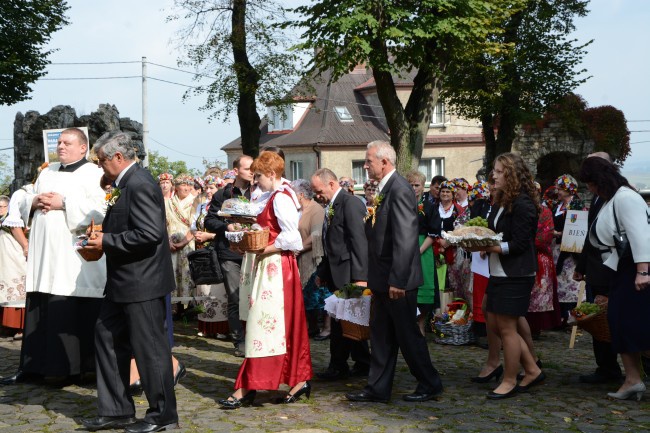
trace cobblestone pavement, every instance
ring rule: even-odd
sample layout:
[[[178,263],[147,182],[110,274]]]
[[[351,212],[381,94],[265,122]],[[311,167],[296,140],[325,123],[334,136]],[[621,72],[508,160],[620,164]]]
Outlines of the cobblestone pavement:
[[[468,378],[477,373],[487,351],[474,346],[444,346],[430,342],[430,351],[435,364],[442,374],[446,391],[439,400],[422,403],[405,403],[400,395],[414,391],[415,383],[401,357],[398,364],[392,400],[389,404],[348,402],[343,396],[345,392],[362,388],[365,383],[360,377],[338,382],[313,381],[312,398],[292,405],[275,405],[272,400],[285,392],[259,392],[254,406],[231,411],[219,410],[216,400],[230,395],[241,359],[233,357],[232,343],[196,336],[195,323],[176,325],[175,355],[187,366],[188,374],[176,388],[182,432],[289,432],[312,433],[337,432],[400,432],[407,433],[430,432],[501,432],[507,430],[515,432],[650,432],[650,393],[641,401],[611,401],[605,398],[607,392],[616,390],[617,384],[593,385],[580,384],[577,379],[579,374],[592,372],[594,368],[590,336],[579,334],[575,349],[568,350],[569,334],[564,332],[545,332],[536,344],[548,377],[545,383],[524,394],[502,401],[487,401],[484,394],[495,386],[495,382],[483,385],[471,383]],[[0,432],[64,432],[82,430],[77,422],[78,418],[95,416],[96,392],[94,385],[71,385],[60,388],[43,385],[21,384],[16,386],[0,387]],[[0,375],[5,376],[14,372],[18,363],[19,343],[6,338],[0,340]],[[328,360],[329,341],[312,342],[312,354],[315,371],[322,369]],[[142,417],[148,404],[144,397],[136,398],[137,415]]]

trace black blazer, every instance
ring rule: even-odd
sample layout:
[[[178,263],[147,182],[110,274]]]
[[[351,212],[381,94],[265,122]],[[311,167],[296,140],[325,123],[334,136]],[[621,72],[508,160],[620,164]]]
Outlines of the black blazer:
[[[119,187],[121,194],[113,206],[109,208],[103,222],[103,237],[102,246],[106,255],[107,279],[105,290],[105,297],[114,302],[122,303],[147,301],[165,296],[176,288],[167,231],[164,199],[161,190],[148,171],[135,164],[129,168],[122,178]]]
[[[232,184],[228,184],[223,188],[213,194],[204,223],[206,231],[216,234],[214,245],[220,260],[241,261],[243,256],[231,250],[229,242],[225,237],[225,233],[230,222],[219,216],[218,213],[221,209],[225,200],[242,196],[241,190]],[[250,189],[245,194],[246,198],[250,198]]]
[[[488,221],[488,227],[498,233],[503,233],[503,242],[508,242],[509,254],[499,256],[502,267],[506,275],[510,277],[527,276],[537,271],[537,264],[535,244],[535,238],[537,230],[538,218],[537,209],[533,201],[527,194],[522,193],[513,201],[511,213],[504,209],[495,228],[494,221],[500,209],[496,207],[492,209]]]
[[[423,280],[419,250],[418,233],[417,201],[413,190],[407,180],[396,172],[390,178],[380,193],[381,201],[376,214],[376,221],[373,227],[370,218],[366,223],[366,233],[368,240],[369,261],[368,274],[368,287],[375,291],[386,294],[391,286],[407,290],[415,290],[423,284]]]
[[[353,281],[367,281],[368,275],[368,245],[364,230],[364,217],[366,213],[366,209],[361,200],[341,189],[332,205],[333,213],[332,219],[328,226],[324,247],[326,255],[317,268],[319,279],[333,283],[333,289],[338,289]]]
[[[578,258],[576,265],[576,271],[584,275],[587,283],[594,286],[598,286],[604,288],[608,287],[613,277],[613,273],[611,269],[603,264],[600,250],[596,247],[592,245],[587,236],[583,249]],[[599,212],[606,200],[594,195],[591,206],[588,213],[588,227],[591,227]]]

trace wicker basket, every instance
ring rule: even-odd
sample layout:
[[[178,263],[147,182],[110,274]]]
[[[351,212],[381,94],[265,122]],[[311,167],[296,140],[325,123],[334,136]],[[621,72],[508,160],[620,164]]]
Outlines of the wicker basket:
[[[370,336],[370,327],[357,324],[344,320],[340,320],[342,331],[343,336],[352,340],[357,341],[361,341],[368,340]]]
[[[435,336],[434,341],[439,344],[462,345],[473,343],[475,340],[475,336],[472,330],[473,321],[471,320],[467,323],[462,325],[450,323],[432,323]]]
[[[244,232],[243,236],[241,241],[237,242],[231,242],[231,245],[237,249],[244,251],[258,251],[264,249],[268,245],[268,241],[270,233],[269,228],[265,228],[262,230],[250,231]]]
[[[592,335],[595,340],[606,342],[611,342],[611,336],[607,316],[607,304],[601,306],[601,310],[600,312],[577,319],[576,325]],[[575,316],[574,311],[570,312]]]

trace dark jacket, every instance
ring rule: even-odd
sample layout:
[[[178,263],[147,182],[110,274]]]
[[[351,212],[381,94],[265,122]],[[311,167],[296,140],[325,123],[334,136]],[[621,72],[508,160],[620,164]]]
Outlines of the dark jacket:
[[[584,275],[587,283],[591,285],[599,288],[598,294],[607,294],[613,273],[611,269],[603,264],[600,251],[590,243],[588,239],[584,243],[583,249],[579,256],[576,265],[576,271]],[[588,227],[591,227],[605,201],[597,196],[594,196],[591,206],[588,213]]]
[[[418,207],[418,235],[426,235],[434,237],[438,237],[441,235],[442,221],[439,214],[438,207],[425,198],[422,202],[423,208],[421,212]]]
[[[369,263],[368,272],[368,287],[380,293],[387,293],[390,286],[406,290],[415,290],[423,284],[423,280],[419,250],[417,208],[416,198],[413,189],[407,181],[395,171],[380,193],[381,202],[376,211],[376,221],[373,227],[370,218],[366,223],[366,233],[368,240]]]
[[[214,241],[214,246],[218,254],[220,260],[238,261],[242,261],[242,255],[230,250],[229,241],[226,239],[225,234],[227,227],[231,222],[217,215],[220,210],[225,200],[239,197],[243,195],[240,189],[236,187],[232,183],[213,194],[204,223],[206,231],[217,234]],[[250,198],[249,190],[244,194],[246,198]]]
[[[148,171],[135,164],[129,168],[120,181],[120,196],[112,207],[108,209],[102,226],[103,236],[102,246],[106,255],[107,275],[105,294],[107,299],[120,303],[140,302],[155,299],[166,295],[176,288],[167,231],[164,199],[161,190]]]
[[[332,218],[328,225],[324,248],[326,254],[317,269],[318,275],[321,280],[331,283],[330,289],[339,289],[344,285],[353,281],[367,281],[368,275],[368,246],[364,230],[364,217],[366,213],[366,209],[361,201],[356,197],[341,189],[332,204],[333,214]]]
[[[488,221],[488,227],[498,233],[503,233],[502,241],[508,243],[509,251],[507,255],[501,254],[499,258],[505,274],[510,277],[518,277],[530,275],[537,271],[537,262],[535,244],[535,239],[538,221],[537,209],[532,199],[526,193],[521,193],[513,202],[511,211],[503,210],[495,228],[494,221],[500,210],[496,207],[491,211]]]

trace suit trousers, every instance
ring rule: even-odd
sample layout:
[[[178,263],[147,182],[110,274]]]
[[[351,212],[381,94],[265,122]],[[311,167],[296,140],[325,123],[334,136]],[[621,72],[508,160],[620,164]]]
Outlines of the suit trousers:
[[[416,322],[417,302],[417,290],[408,290],[403,298],[392,300],[387,293],[373,293],[373,313],[370,325],[370,341],[372,349],[370,371],[366,391],[381,399],[390,399],[395,371],[398,351],[401,351],[411,373],[419,381],[415,392],[422,393],[435,393],[442,390],[442,383],[438,372],[432,364],[426,340],[422,335]]]
[[[242,345],[240,350],[244,350],[243,344],[244,342],[244,330],[239,315],[239,289],[241,274],[241,261],[223,260],[220,263],[224,278],[224,285],[227,293],[228,303],[228,323],[231,335],[237,348]]]
[[[103,416],[131,416],[135,414],[135,408],[133,400],[129,393],[130,360],[133,353],[140,375],[143,388],[149,404],[144,420],[149,423],[161,425],[171,424],[178,421],[172,369],[171,352],[164,325],[166,312],[165,297],[134,303],[117,303],[104,299],[96,325],[95,332],[98,402],[98,415]]]
[[[343,374],[349,373],[348,358],[351,357],[354,362],[354,367],[361,370],[368,370],[370,362],[370,355],[367,341],[354,341],[343,336],[341,324],[338,320],[332,319],[331,322],[330,345],[330,363],[329,368],[337,370]]]

